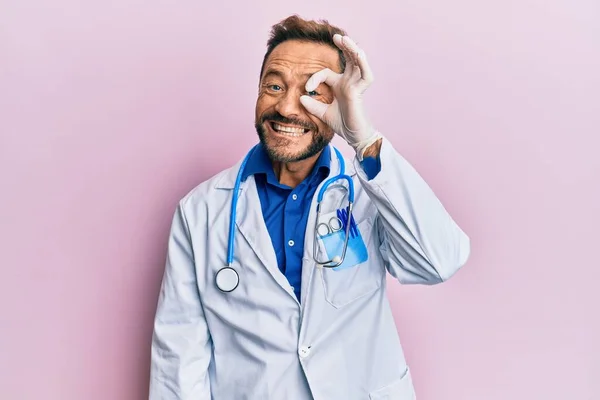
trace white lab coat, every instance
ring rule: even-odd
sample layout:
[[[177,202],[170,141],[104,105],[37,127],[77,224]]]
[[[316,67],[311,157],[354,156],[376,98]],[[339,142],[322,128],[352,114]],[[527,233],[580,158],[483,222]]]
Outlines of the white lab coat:
[[[314,222],[316,214],[316,195],[309,214],[302,265],[302,290],[299,304],[285,276],[279,270],[269,234],[264,222],[255,181],[251,176],[241,186],[236,223],[234,268],[239,272],[239,285],[232,293],[223,293],[215,286],[215,274],[226,262],[230,208],[235,180],[241,162],[199,185],[181,200],[175,213],[170,236],[166,266],[155,321],[151,355],[150,400],[243,400],[334,400],[383,399],[410,400],[415,398],[410,372],[405,360],[386,294],[386,271],[405,284],[435,284],[448,280],[466,261],[470,252],[469,238],[456,224],[425,182],[387,140],[383,139],[380,157],[382,171],[370,182],[357,159],[346,163],[347,174],[351,175],[355,186],[355,219],[368,250],[369,260],[351,268],[338,271],[317,267],[313,259]],[[324,216],[340,207],[345,191],[329,189],[322,204]],[[340,173],[337,158],[332,150],[331,177]],[[319,252],[325,251],[320,241]]]

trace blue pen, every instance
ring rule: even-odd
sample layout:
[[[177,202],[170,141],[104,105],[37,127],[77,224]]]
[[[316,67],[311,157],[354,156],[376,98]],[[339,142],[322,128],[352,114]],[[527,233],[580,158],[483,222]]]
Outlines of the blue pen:
[[[342,222],[342,228],[345,233],[346,230],[347,223],[347,219],[346,210],[344,209],[339,209],[341,210],[337,210],[338,216]]]
[[[345,230],[348,223],[349,223],[350,223],[350,237],[356,237],[358,234],[358,230],[353,216],[351,217],[351,221],[349,222],[348,219],[348,214],[347,209],[337,210],[338,216],[342,222],[343,228]]]
[[[356,225],[353,214],[351,217],[351,220],[349,221],[352,234],[351,236],[354,237],[358,235],[358,233]],[[346,218],[347,219],[348,219],[347,215]]]
[[[341,223],[341,230],[345,231],[345,226],[344,217],[342,211],[338,209],[337,212],[337,217],[340,219]]]
[[[353,236],[358,236],[358,230],[353,214],[351,217],[351,227],[353,231]]]
[[[343,221],[342,216],[340,210],[337,210],[336,212],[337,216],[340,220],[341,222],[342,228],[343,230]]]

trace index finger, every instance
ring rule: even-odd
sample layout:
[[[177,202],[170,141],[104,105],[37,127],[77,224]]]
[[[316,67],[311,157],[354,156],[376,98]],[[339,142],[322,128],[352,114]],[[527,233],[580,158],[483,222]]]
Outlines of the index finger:
[[[314,90],[322,83],[324,83],[332,87],[333,87],[338,80],[340,75],[328,68],[325,68],[313,74],[308,80],[305,85],[305,89],[310,92]]]

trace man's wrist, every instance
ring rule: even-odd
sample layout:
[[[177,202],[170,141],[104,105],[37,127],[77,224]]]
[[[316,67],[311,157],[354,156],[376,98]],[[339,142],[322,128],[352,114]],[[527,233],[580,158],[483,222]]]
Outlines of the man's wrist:
[[[370,157],[374,158],[378,158],[380,154],[382,143],[382,139],[380,136],[376,141],[369,146],[365,148],[362,155],[362,159]]]
[[[355,144],[350,145],[355,149],[357,156],[358,160],[362,162],[365,157],[378,157],[381,146],[381,142],[382,136],[378,131],[374,131],[374,132],[369,138]]]

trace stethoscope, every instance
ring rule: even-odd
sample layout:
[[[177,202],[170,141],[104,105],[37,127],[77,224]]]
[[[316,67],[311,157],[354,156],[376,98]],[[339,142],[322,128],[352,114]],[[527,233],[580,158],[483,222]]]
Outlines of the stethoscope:
[[[348,182],[348,188],[340,184],[334,185],[340,187],[348,191],[348,206],[346,210],[347,217],[346,218],[345,236],[342,254],[334,256],[331,260],[320,260],[316,259],[319,231],[322,228],[326,228],[328,234],[341,230],[344,225],[339,217],[332,217],[329,223],[316,224],[313,245],[313,259],[321,266],[328,268],[334,268],[342,264],[345,258],[350,234],[354,196],[354,185],[351,177],[345,174],[345,163],[342,155],[337,148],[334,148],[340,167],[340,173],[326,181],[322,186],[318,194],[316,220],[318,223],[321,213],[321,206],[325,193],[329,187],[339,180],[344,180]],[[237,211],[237,207],[243,172],[250,157],[258,145],[249,151],[243,160],[239,169],[234,186],[231,207],[231,214],[229,226],[227,261],[226,266],[220,269],[215,276],[215,283],[219,290],[226,293],[231,292],[237,288],[240,280],[238,272],[232,267],[234,255],[235,229]]]

